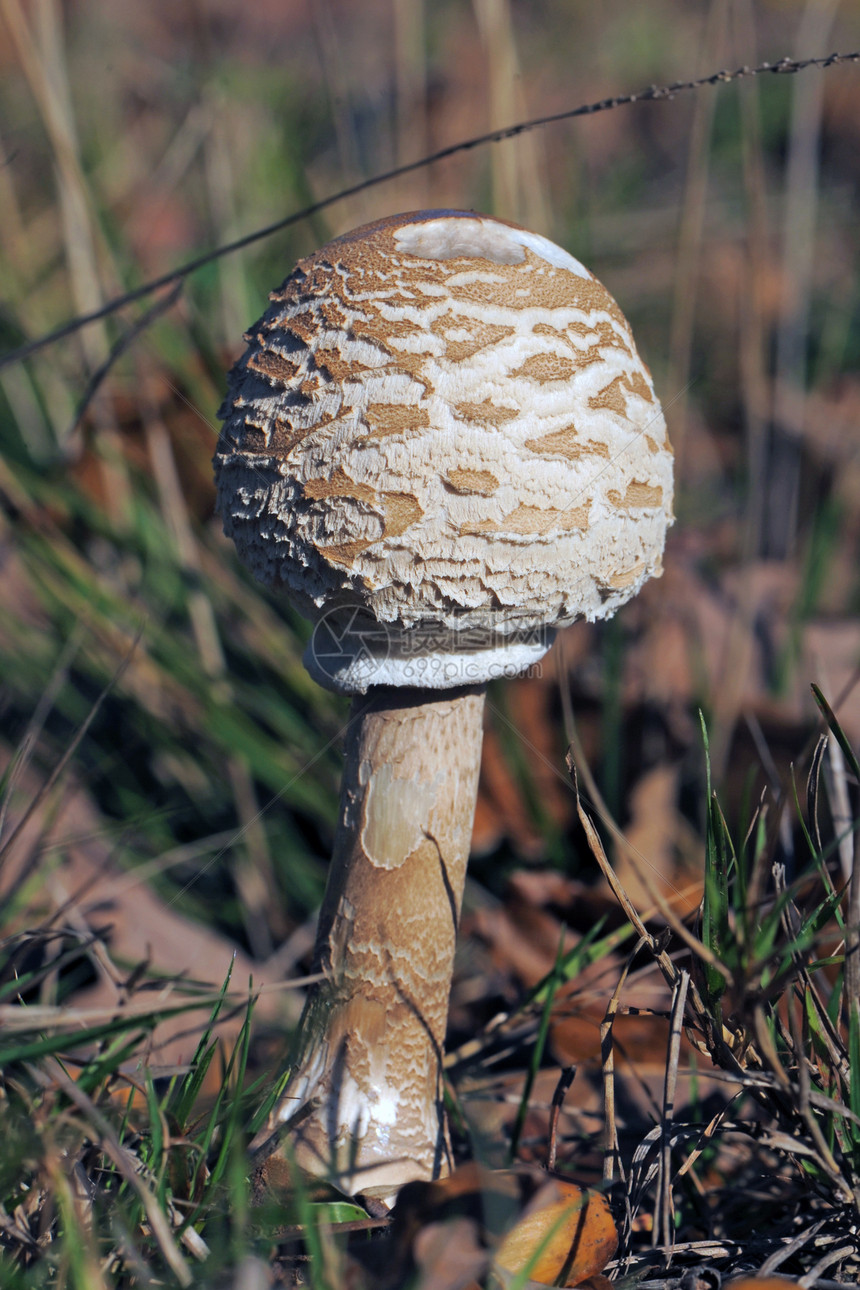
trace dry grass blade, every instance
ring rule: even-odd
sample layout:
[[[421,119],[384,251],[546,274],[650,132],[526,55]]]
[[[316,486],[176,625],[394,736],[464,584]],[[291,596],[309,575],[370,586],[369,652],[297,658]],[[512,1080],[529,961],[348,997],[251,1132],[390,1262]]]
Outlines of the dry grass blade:
[[[668,1266],[671,1259],[674,1234],[674,1212],[672,1187],[671,1126],[674,1116],[681,1042],[687,994],[690,982],[689,973],[682,971],[673,994],[669,1049],[664,1080],[659,1178],[654,1226],[655,1239],[659,1233]]]
[[[824,1226],[825,1220],[821,1219],[803,1231],[795,1238],[783,1246],[768,1257],[758,1270],[758,1275],[766,1276],[774,1272],[785,1263],[787,1259],[802,1250]]]
[[[652,954],[668,984],[674,989],[680,973],[657,937],[648,932],[638,912],[619,881],[609,862],[599,836],[582,803],[578,788],[576,767],[569,752],[568,765],[573,780],[579,818],[588,839],[589,847],[610,887],[623,909],[626,916]],[[728,1045],[731,1041],[731,1034],[724,1029],[718,1034],[714,1028],[713,1021],[695,984],[690,983],[689,996],[696,1015],[708,1035],[712,1034],[713,1042],[722,1062],[726,1063],[728,1069],[741,1070]],[[728,975],[725,966],[682,925],[660,897],[655,903],[668,920],[671,913],[671,926],[704,962],[711,964],[724,975]]]
[[[805,1290],[809,1290],[818,1283],[823,1272],[856,1253],[856,1248],[853,1242],[829,1251],[796,1283]]]
[[[128,668],[143,632],[141,627],[127,653],[93,704],[87,716],[75,732],[48,778],[29,802],[17,824],[4,842],[0,843],[0,864],[39,807],[49,796],[71,762],[76,752],[106,699]]]
[[[796,1104],[825,1169],[845,1202],[850,1203],[855,1199],[850,1185],[844,1177],[825,1138],[817,1118],[813,1113],[811,1103],[811,1080],[806,1055],[809,1047],[808,1038],[801,1034],[801,1026],[792,1000],[789,1006],[789,1020],[795,1055],[797,1083],[796,1090]]]
[[[699,281],[710,159],[710,142],[716,103],[714,97],[698,95],[695,104],[687,156],[687,171],[680,223],[678,254],[669,349],[668,390],[682,392],[675,402],[669,422],[673,446],[678,457],[682,457],[686,423],[688,387],[695,329],[694,323]],[[712,0],[708,10],[702,42],[702,49],[707,59],[725,52],[729,5],[726,0]]]
[[[637,872],[651,900],[672,931],[691,949],[698,959],[714,969],[730,980],[728,969],[709,948],[691,933],[651,879],[647,858],[636,852],[630,845],[623,832],[614,821],[604,802],[581,748],[575,727],[569,719],[566,723],[571,745],[566,756],[566,763],[574,785],[578,814],[591,844],[594,838],[603,857],[593,852],[613,892],[636,930],[645,937],[653,953],[657,941],[647,931],[642,920],[611,866],[592,823],[585,824],[586,814],[583,809],[578,786],[578,777],[581,773],[589,796],[599,817],[612,836],[617,845],[625,849],[637,865]],[[661,961],[661,970],[668,971],[667,982],[674,987],[675,970],[666,958],[667,968]],[[695,1003],[698,996],[694,986],[691,997]]]
[[[846,1088],[850,1088],[850,1066],[842,1039],[827,1010],[816,987],[812,981],[808,970],[805,966],[799,974],[799,981],[805,992],[806,1001],[814,1011],[817,1024],[818,1037],[825,1046],[834,1071],[836,1072]]]
[[[713,1141],[718,1130],[723,1127],[730,1114],[735,1108],[742,1094],[738,1094],[736,1098],[726,1103],[709,1122],[702,1131],[699,1142],[691,1148],[689,1154],[678,1170],[676,1177],[681,1178],[691,1171],[702,1154]]]
[[[635,958],[647,942],[641,935],[634,949],[629,956],[611,996],[600,1029],[601,1063],[604,1121],[603,1166],[603,1179],[606,1184],[613,1182],[617,1167],[623,1179],[623,1166],[620,1153],[616,1120],[614,1047],[612,1037],[613,1024],[618,1012],[621,996]]]
[[[819,194],[820,138],[823,102],[820,85],[807,80],[794,82],[788,147],[782,241],[784,291],[776,335],[773,414],[775,434],[769,466],[765,499],[765,553],[779,559],[796,549],[802,460],[800,448],[804,424],[808,337],[814,275],[815,226]],[[840,0],[806,0],[796,38],[805,51],[821,52],[829,41]]]
[[[796,1108],[804,1123],[812,1141],[808,1144],[788,1136],[783,1137],[783,1148],[790,1153],[794,1151],[816,1161],[819,1167],[829,1178],[841,1200],[846,1203],[852,1203],[853,1196],[824,1138],[817,1120],[811,1114],[808,1101],[804,1102],[802,1091],[790,1078],[779,1055],[762,1006],[757,1006],[754,1013],[754,1028],[757,1047],[765,1064],[775,1078],[783,1099],[777,1099],[776,1107],[789,1124],[793,1121],[792,1108]]]
[[[12,793],[20,777],[30,763],[38,740],[48,716],[63,686],[67,682],[69,668],[82,643],[83,635],[82,629],[78,628],[64,645],[49,682],[44,691],[15,753],[0,782],[0,858],[4,852],[3,835]]]
[[[808,819],[819,854],[823,853],[824,849],[822,838],[819,814],[821,775],[824,757],[828,747],[829,739],[827,735],[821,735],[816,742],[807,776],[806,793]]]

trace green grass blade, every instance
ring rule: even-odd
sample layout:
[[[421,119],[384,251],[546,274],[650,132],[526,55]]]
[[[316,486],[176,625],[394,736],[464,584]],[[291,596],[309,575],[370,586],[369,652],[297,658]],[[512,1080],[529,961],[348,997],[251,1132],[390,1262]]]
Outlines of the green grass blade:
[[[565,930],[563,927],[558,948],[555,968],[544,992],[542,1014],[519,1104],[508,1150],[508,1158],[511,1163],[515,1160],[526,1118],[532,1090],[542,1060],[548,1034],[553,1004],[559,987],[564,983],[565,978],[561,970]]]

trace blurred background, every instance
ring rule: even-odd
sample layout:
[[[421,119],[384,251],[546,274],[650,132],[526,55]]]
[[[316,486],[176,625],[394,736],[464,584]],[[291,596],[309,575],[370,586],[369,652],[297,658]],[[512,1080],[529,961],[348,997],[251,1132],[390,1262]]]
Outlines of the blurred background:
[[[477,208],[524,224],[567,247],[599,276],[626,312],[665,409],[677,457],[677,522],[670,534],[663,576],[609,624],[573,626],[536,674],[492,689],[452,1027],[461,1035],[551,969],[562,934],[575,939],[609,903],[580,833],[563,757],[572,737],[594,775],[589,800],[624,829],[629,846],[613,845],[615,865],[643,910],[657,891],[684,912],[701,896],[704,761],[698,709],[708,722],[714,780],[740,829],[765,788],[777,802],[791,795],[790,765],[802,784],[817,720],[809,682],[821,685],[854,742],[860,739],[860,331],[857,198],[860,181],[860,68],[849,65],[756,77],[561,123],[452,157],[333,204],[316,216],[203,267],[139,330],[150,298],[0,370],[0,766],[6,765],[3,853],[0,874],[5,935],[40,922],[100,935],[109,955],[56,986],[58,999],[113,1001],[141,960],[155,981],[180,975],[218,984],[235,954],[236,980],[277,981],[306,969],[334,826],[346,703],[314,686],[299,664],[308,626],[242,572],[213,512],[211,461],[226,370],[242,350],[242,336],[299,257],[346,228],[391,212],[427,206]],[[78,0],[0,0],[0,350],[5,353],[185,261],[382,171],[498,126],[728,67],[860,49],[858,0],[433,0],[153,0],[137,5]],[[276,990],[261,1000],[260,1017],[277,1028],[297,1016],[299,996]],[[588,1037],[555,1031],[561,1058],[597,1043],[594,1020]],[[89,385],[122,335],[130,343],[90,399]],[[173,1033],[153,1060],[187,1058],[190,1039]],[[782,847],[791,865],[792,825],[785,823]]]

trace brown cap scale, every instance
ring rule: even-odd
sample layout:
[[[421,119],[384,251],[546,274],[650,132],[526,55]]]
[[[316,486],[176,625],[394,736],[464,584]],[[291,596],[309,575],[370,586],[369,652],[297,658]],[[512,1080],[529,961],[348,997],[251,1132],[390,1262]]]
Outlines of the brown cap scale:
[[[624,317],[606,289],[573,257],[544,238],[490,217],[452,210],[389,217],[336,239],[299,264],[248,336],[248,349],[231,374],[216,462],[219,510],[240,554],[261,581],[284,592],[317,624],[305,660],[313,676],[331,688],[372,698],[348,739],[340,824],[317,944],[317,963],[326,978],[309,999],[302,1053],[278,1114],[282,1120],[304,1107],[293,1135],[298,1162],[349,1190],[389,1195],[404,1181],[445,1171],[446,1145],[440,1083],[447,996],[479,764],[483,686],[492,677],[521,670],[546,652],[559,625],[609,616],[659,570],[672,496],[671,454],[662,413]]]

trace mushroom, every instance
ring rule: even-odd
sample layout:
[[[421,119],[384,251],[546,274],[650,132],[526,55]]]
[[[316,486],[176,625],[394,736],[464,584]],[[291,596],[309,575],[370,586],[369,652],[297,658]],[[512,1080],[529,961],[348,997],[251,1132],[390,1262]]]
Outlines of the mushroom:
[[[290,1078],[266,1132],[289,1123],[289,1155],[346,1193],[389,1199],[407,1180],[435,1178],[448,1171],[450,1152],[443,1101],[443,1050],[452,967],[477,789],[485,684],[538,662],[562,625],[608,617],[659,570],[672,497],[671,453],[661,409],[624,317],[606,289],[571,255],[541,236],[492,217],[443,209],[388,217],[337,238],[298,264],[247,336],[248,348],[231,372],[215,466],[223,527],[258,580],[287,596],[316,625],[303,661],[320,684],[355,697],[348,731],[339,821],[314,954],[319,983],[311,987]]]

